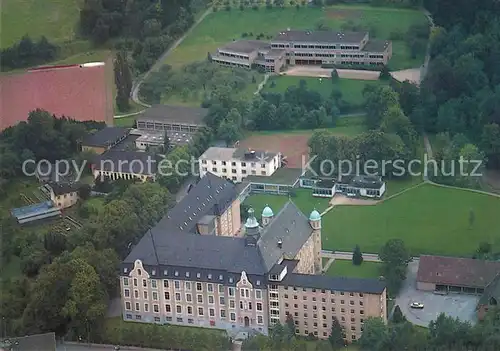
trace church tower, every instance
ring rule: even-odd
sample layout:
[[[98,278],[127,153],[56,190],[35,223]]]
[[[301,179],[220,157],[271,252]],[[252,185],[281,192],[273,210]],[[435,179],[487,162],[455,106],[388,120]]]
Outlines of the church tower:
[[[262,225],[265,227],[271,222],[274,216],[274,214],[271,208],[266,203],[266,206],[263,211],[262,214]]]
[[[258,241],[260,237],[260,227],[258,222],[256,218],[255,217],[253,208],[248,209],[248,216],[244,226],[245,230],[245,241],[247,246],[256,246]]]
[[[314,260],[315,274],[320,274],[322,273],[321,242],[321,215],[315,208],[311,213],[309,217],[309,222],[313,231],[312,233],[314,245]]]

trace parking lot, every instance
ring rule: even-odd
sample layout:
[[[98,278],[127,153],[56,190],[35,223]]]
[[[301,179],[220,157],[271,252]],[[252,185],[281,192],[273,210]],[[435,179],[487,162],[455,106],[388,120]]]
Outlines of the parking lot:
[[[479,297],[474,295],[457,294],[439,295],[429,292],[416,290],[416,279],[418,268],[418,259],[409,264],[408,276],[400,293],[396,300],[396,305],[400,306],[402,312],[411,323],[421,326],[427,327],[430,322],[438,317],[441,313],[461,320],[468,321],[474,324],[477,320],[475,310]],[[424,309],[413,309],[409,307],[412,302],[419,302],[424,304]]]

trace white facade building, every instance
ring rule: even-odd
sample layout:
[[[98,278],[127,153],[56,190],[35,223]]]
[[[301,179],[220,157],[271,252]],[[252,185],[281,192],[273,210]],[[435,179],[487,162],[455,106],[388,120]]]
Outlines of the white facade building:
[[[218,176],[236,182],[240,182],[249,175],[270,176],[281,166],[282,157],[281,153],[232,148],[214,147],[210,147],[199,159],[199,167],[200,177],[203,177],[208,171]]]

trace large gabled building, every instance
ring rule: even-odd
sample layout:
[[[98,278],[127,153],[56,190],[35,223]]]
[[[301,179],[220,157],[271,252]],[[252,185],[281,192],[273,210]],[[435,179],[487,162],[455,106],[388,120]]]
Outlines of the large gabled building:
[[[360,336],[364,318],[371,316],[386,318],[384,281],[366,279],[332,278],[321,275],[321,215],[314,210],[308,219],[291,200],[276,214],[267,206],[262,213],[262,223],[258,222],[252,209],[249,210],[246,222],[241,230],[235,231],[239,224],[239,200],[235,185],[208,172],[191,191],[153,228],[145,234],[121,265],[120,282],[124,320],[163,324],[172,324],[223,329],[235,332],[245,331],[267,333],[270,326],[278,322],[284,323],[290,313],[294,319],[297,334],[304,335],[312,334],[325,339],[329,334],[333,317],[337,317],[344,327],[346,340],[356,340]]]

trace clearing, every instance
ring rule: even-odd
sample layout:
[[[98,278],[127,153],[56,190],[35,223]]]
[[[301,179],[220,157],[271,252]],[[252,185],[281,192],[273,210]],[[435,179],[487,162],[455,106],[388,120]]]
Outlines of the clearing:
[[[50,41],[59,44],[74,39],[77,25],[79,20],[79,0],[52,0],[48,1],[32,0],[3,0],[1,6],[2,6],[1,17],[1,48],[9,47],[18,41],[27,33],[34,40],[43,35]]]
[[[334,89],[342,93],[342,99],[352,105],[360,105],[364,104],[363,90],[366,85],[385,85],[389,82],[377,80],[376,81],[368,80],[339,79],[333,83],[330,78],[317,78],[290,76],[276,76],[269,79],[262,92],[275,92],[284,93],[289,86],[299,86],[301,80],[304,80],[308,89],[319,92],[324,98],[328,98]],[[275,82],[276,86],[270,87],[273,81]]]
[[[481,241],[491,242],[495,249],[500,248],[500,219],[497,214],[500,210],[500,198],[471,192],[464,190],[443,188],[428,184],[424,184],[395,198],[373,206],[337,206],[323,216],[323,249],[349,251],[357,244],[361,245],[364,252],[376,253],[385,242],[392,238],[401,238],[414,255],[421,254],[456,255],[471,256]],[[474,214],[474,220],[470,221],[471,210]]]
[[[307,144],[313,132],[321,130],[326,130],[336,135],[349,136],[355,136],[365,131],[364,120],[364,115],[360,114],[341,118],[337,121],[337,127],[330,128],[307,130],[268,131],[263,131],[250,133],[248,137],[240,141],[240,147],[278,152],[282,152],[288,158],[288,168],[301,168],[307,161],[309,157],[309,148]]]
[[[243,203],[252,207],[255,211],[256,217],[260,220],[262,211],[266,206],[270,206],[274,213],[276,215],[289,199],[288,196],[265,194],[251,194]],[[310,189],[296,189],[295,191],[296,197],[289,197],[301,210],[308,217],[311,212],[315,209],[321,212],[325,210],[328,206],[328,200],[330,199],[313,197],[312,198]],[[247,218],[245,214],[243,218]]]
[[[361,278],[377,278],[381,276],[380,271],[381,263],[377,262],[364,262],[358,266],[354,265],[351,260],[342,260],[336,259],[331,265],[325,275],[332,276],[339,276]]]
[[[204,60],[209,52],[213,52],[219,47],[231,41],[241,39],[244,33],[246,39],[255,39],[258,34],[264,34],[265,40],[271,39],[276,33],[289,27],[296,29],[314,29],[318,26],[325,26],[333,30],[346,30],[353,29],[370,31],[370,35],[378,39],[390,39],[392,33],[406,33],[410,26],[416,24],[426,24],[427,20],[423,13],[417,10],[362,6],[339,5],[323,8],[308,8],[261,9],[257,11],[252,9],[224,11],[219,11],[208,15],[166,59],[166,63],[176,68],[181,67],[190,62]],[[393,57],[390,62],[391,69],[396,70],[418,67],[423,63],[425,54],[420,55],[414,59],[411,58],[410,51],[404,40],[393,41]]]

